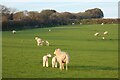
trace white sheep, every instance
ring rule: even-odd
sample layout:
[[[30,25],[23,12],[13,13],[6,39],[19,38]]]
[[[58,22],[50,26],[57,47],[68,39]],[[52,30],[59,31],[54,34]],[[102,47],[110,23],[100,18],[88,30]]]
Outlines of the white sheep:
[[[43,67],[48,67],[49,66],[48,63],[48,58],[51,57],[51,54],[46,54],[48,55],[43,56]]]
[[[14,30],[11,32],[14,34],[16,34],[16,31]]]
[[[102,34],[107,35],[108,33],[108,31],[106,31]]]
[[[49,33],[51,30],[52,29],[49,29]]]
[[[98,32],[94,34],[94,36],[98,36],[100,34]]]
[[[52,68],[56,68],[55,67],[57,68],[57,57],[55,55],[52,59]]]
[[[101,25],[104,25],[104,23],[101,23]]]
[[[82,23],[79,24],[82,25]]]
[[[103,41],[105,38],[106,37],[102,37]]]
[[[76,24],[74,23],[73,21],[72,25]]]
[[[37,37],[35,37],[35,39],[37,42],[37,46],[40,46],[41,45],[42,47],[43,43],[43,42],[41,38]]]
[[[56,55],[58,63],[59,61],[60,70],[64,69],[64,64],[66,64],[66,70],[68,70],[68,64],[70,60],[70,59],[69,55],[65,52],[61,51],[62,50],[58,48],[58,50],[57,48],[54,52],[55,56]]]
[[[47,46],[49,46],[49,42],[46,40],[45,42]]]

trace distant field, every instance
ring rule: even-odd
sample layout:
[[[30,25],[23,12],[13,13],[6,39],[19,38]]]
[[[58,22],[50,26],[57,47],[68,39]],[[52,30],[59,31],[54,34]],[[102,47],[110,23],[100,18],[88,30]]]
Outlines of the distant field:
[[[48,31],[48,28],[42,28],[27,30],[17,31],[17,34],[13,34],[9,31],[3,32],[2,51],[3,49],[3,72],[2,77],[5,78],[117,78],[118,76],[118,25],[116,24],[106,24],[104,25],[79,25],[65,26],[50,28],[51,32]],[[46,53],[50,53],[53,54],[53,53],[56,48],[60,48],[64,51],[68,52],[70,56],[69,70],[67,72],[66,70],[60,71],[59,68],[51,68],[51,58],[49,59],[49,63],[50,67],[46,68],[42,68],[42,58]],[[44,39],[49,41],[51,45],[48,47],[49,46],[44,46],[40,47],[36,46],[36,42],[34,39],[35,36],[39,36]],[[95,38],[94,33],[98,32],[103,33],[104,31],[108,31],[109,33],[105,40],[102,40],[102,37],[96,37]]]

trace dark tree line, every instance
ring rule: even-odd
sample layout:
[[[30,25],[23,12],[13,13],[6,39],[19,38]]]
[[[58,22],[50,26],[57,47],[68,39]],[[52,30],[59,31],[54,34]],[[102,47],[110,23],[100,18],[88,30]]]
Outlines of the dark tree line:
[[[83,21],[81,20],[88,19],[100,19],[104,17],[104,15],[102,11],[100,10],[102,9],[96,8],[87,10],[84,12],[75,13],[65,12],[61,12],[63,13],[58,12],[55,10],[43,10],[40,12],[35,11],[31,11],[27,12],[28,11],[14,12],[17,10],[15,9],[8,8],[2,5],[0,5],[1,8],[0,13],[2,16],[2,30],[7,30],[20,29],[35,28],[51,27],[56,26],[64,25],[68,25],[73,23],[78,24],[81,22]]]

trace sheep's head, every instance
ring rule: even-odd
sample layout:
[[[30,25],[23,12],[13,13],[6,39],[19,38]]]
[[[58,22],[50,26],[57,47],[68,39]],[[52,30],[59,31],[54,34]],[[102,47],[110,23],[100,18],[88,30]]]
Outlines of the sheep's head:
[[[61,48],[60,50],[59,48],[55,50],[54,53],[55,54],[59,53],[60,51],[61,53]]]
[[[47,57],[52,57],[52,55],[51,54],[47,54]]]
[[[39,37],[35,37],[35,40],[39,39],[37,38]]]

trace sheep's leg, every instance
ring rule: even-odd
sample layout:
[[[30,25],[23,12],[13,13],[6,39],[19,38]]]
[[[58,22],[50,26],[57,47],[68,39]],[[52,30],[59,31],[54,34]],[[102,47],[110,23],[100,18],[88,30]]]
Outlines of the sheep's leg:
[[[46,67],[48,67],[48,59],[46,62]]]
[[[39,46],[39,42],[37,42],[38,47]]]
[[[60,62],[60,70],[62,70],[62,62]]]
[[[68,70],[68,67],[66,62],[66,70]]]
[[[43,59],[43,67],[45,67],[45,61]]]
[[[57,69],[57,62],[55,62],[55,66]]]
[[[64,69],[64,63],[62,63],[62,69]]]
[[[63,65],[63,70],[64,68],[64,63]]]

